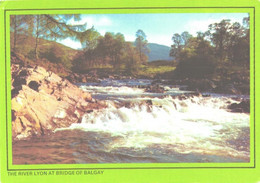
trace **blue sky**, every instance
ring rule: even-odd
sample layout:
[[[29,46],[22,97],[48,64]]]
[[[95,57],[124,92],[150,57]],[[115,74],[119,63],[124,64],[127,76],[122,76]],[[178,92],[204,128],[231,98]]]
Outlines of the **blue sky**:
[[[172,39],[173,34],[178,33],[182,33],[183,31],[187,31],[195,36],[197,31],[206,31],[209,24],[221,21],[223,19],[229,19],[233,22],[238,22],[242,24],[243,18],[249,15],[246,13],[170,13],[164,14],[160,13],[156,14],[94,14],[82,15],[79,22],[70,21],[71,24],[78,24],[87,23],[87,29],[93,27],[94,25],[95,29],[103,35],[107,32],[121,33],[124,34],[126,41],[135,41],[135,34],[138,29],[142,29],[145,33],[147,37],[148,42],[152,43],[156,43],[168,46],[172,45]],[[73,48],[77,49],[81,49],[81,44],[68,38],[59,42]]]

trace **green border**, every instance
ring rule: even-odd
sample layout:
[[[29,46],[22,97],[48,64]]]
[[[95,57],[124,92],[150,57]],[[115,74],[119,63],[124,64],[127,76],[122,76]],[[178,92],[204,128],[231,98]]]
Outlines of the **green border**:
[[[10,24],[9,19],[10,15],[17,14],[34,14],[45,13],[49,14],[56,13],[62,14],[67,13],[76,14],[74,13],[84,14],[97,13],[101,14],[114,13],[132,13],[133,11],[136,13],[166,13],[164,12],[171,13],[195,13],[193,12],[199,13],[212,12],[210,13],[229,12],[243,12],[250,13],[250,17],[254,17],[254,8],[236,8],[232,9],[228,8],[210,8],[206,9],[198,7],[196,8],[147,8],[142,9],[142,8],[137,9],[133,8],[112,9],[114,8],[104,9],[86,9],[61,10],[63,9],[55,10],[24,10],[17,11],[7,10],[6,15],[7,25]],[[66,169],[71,168],[101,168],[117,169],[119,168],[123,169],[128,168],[191,168],[198,167],[196,168],[215,167],[220,167],[224,168],[229,167],[254,167],[254,145],[251,145],[250,152],[251,152],[250,157],[250,163],[165,163],[133,164],[87,164],[77,165],[69,164],[71,165],[66,165]],[[9,123],[8,130],[8,152],[9,162],[8,166],[9,170],[30,169],[45,169],[46,165],[12,165],[12,146],[10,142],[12,140],[11,131],[12,127],[10,122]],[[7,79],[10,80],[10,60],[9,56],[10,50],[10,33],[9,27],[7,26],[6,32],[7,46]],[[253,112],[251,112],[251,118],[250,127],[252,133],[254,128],[254,123]],[[47,165],[48,167],[49,169],[54,168],[64,168],[64,165]],[[254,135],[255,134],[251,133],[251,144],[254,144]],[[8,91],[7,100],[11,101],[10,95],[10,91]],[[12,121],[11,120],[11,115],[9,111],[8,121]],[[11,87],[9,82],[7,82],[7,88],[10,89]],[[255,62],[251,62],[251,66],[253,66]],[[9,109],[10,102],[9,101],[8,107],[8,112],[10,108]],[[253,26],[251,28],[253,31]],[[253,75],[255,73],[251,72]],[[254,25],[253,23],[250,24]]]
[[[188,180],[193,182],[204,181],[216,182],[216,180],[227,180],[230,182],[244,182],[246,179],[233,180],[237,176],[241,177],[240,173],[249,180],[245,182],[250,182],[250,178],[254,178],[254,182],[260,181],[260,176],[257,178],[253,172],[260,172],[256,165],[257,155],[255,158],[255,151],[260,148],[256,143],[258,127],[255,121],[255,92],[257,88],[255,85],[257,78],[257,72],[256,55],[255,51],[259,46],[255,44],[257,35],[255,33],[260,24],[255,24],[256,17],[259,17],[259,13],[256,13],[258,8],[254,3],[258,1],[247,1],[245,0],[224,2],[196,1],[190,3],[181,1],[177,2],[160,2],[156,0],[152,2],[144,1],[136,3],[129,1],[120,2],[115,0],[111,2],[91,1],[91,3],[74,0],[76,1],[61,4],[57,1],[53,2],[41,1],[35,1],[35,3],[15,2],[4,2],[1,7],[0,28],[9,25],[9,16],[12,14],[38,14],[42,13],[49,14],[53,13],[58,14],[73,13],[86,14],[133,13],[215,13],[226,12],[231,13],[250,12],[250,61],[250,99],[251,103],[250,124],[250,163],[175,163],[123,164],[106,164],[54,165],[12,165],[11,109],[11,97],[10,95],[11,91],[10,80],[10,35],[9,26],[7,26],[3,33],[1,32],[0,38],[1,42],[1,59],[0,66],[1,87],[0,92],[6,95],[1,95],[1,114],[8,114],[6,115],[1,115],[1,149],[7,149],[4,145],[8,145],[8,154],[1,150],[1,181],[8,180],[15,182],[24,181],[33,181],[38,177],[20,177],[16,179],[12,176],[8,177],[6,170],[13,171],[37,170],[38,169],[68,169],[100,169],[109,172],[109,178],[119,178],[114,174],[117,172],[127,177],[131,177],[130,182],[139,182],[141,176],[146,174],[146,179],[152,181],[161,181],[156,174],[162,175],[163,174],[167,175],[163,180],[169,181],[167,177],[177,178],[178,182],[184,182]],[[58,181],[61,177],[57,176],[54,177],[48,176],[43,178]],[[66,176],[77,180],[81,180],[80,176]],[[207,175],[218,176],[221,174],[220,179],[217,177],[210,179]],[[94,178],[95,181],[102,181],[106,176],[102,176],[100,179]],[[233,179],[228,179],[225,174],[232,175]],[[128,182],[126,179],[120,177],[121,181]],[[8,127],[8,134],[3,130]],[[61,180],[66,182],[65,176]],[[6,142],[6,136],[8,139],[8,144]],[[6,106],[5,101],[9,101]],[[5,105],[9,111],[6,111]],[[6,58],[6,66],[4,61]],[[198,173],[197,177],[194,173]],[[8,126],[5,125],[7,121]],[[9,158],[6,158],[7,154]]]

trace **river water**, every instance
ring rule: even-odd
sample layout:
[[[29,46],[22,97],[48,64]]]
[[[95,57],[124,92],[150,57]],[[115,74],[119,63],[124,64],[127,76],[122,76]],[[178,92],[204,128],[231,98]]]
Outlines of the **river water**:
[[[14,141],[13,146],[13,164],[47,164],[102,163],[162,163],[166,162],[171,163],[204,162],[250,162],[250,132],[249,123],[250,119],[249,114],[241,113],[233,113],[228,110],[227,106],[232,103],[238,103],[244,98],[248,98],[248,96],[239,96],[212,94],[205,96],[182,95],[190,91],[181,91],[178,86],[167,85],[163,85],[165,92],[161,93],[146,92],[145,87],[150,85],[152,81],[143,79],[135,80],[117,80],[105,79],[98,83],[82,83],[78,86],[83,90],[92,93],[93,98],[106,101],[109,107],[105,109],[95,110],[91,113],[86,113],[83,118],[81,123],[73,124],[70,127],[57,129],[54,133],[48,136],[37,137],[27,140]]]

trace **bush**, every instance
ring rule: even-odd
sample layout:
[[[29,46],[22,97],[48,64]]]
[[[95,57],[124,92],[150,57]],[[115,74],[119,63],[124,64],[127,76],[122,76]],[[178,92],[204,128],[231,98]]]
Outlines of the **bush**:
[[[177,67],[175,71],[175,75],[180,78],[204,78],[209,77],[214,73],[216,66],[215,58],[209,55],[194,55],[186,58],[182,58],[177,66]]]
[[[57,64],[61,64],[66,68],[70,69],[72,65],[71,62],[68,57],[69,57],[67,53],[60,47],[55,45],[53,45],[51,46],[41,50],[40,53],[40,58],[45,59],[46,59],[51,62]]]

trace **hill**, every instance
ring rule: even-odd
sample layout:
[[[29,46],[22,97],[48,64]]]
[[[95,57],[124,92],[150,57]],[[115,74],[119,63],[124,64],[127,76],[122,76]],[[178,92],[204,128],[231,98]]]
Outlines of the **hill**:
[[[23,64],[27,64],[32,66],[36,66],[36,65],[44,67],[44,68],[53,72],[61,76],[67,76],[70,72],[70,68],[72,64],[72,61],[75,56],[79,51],[63,45],[54,41],[47,40],[40,38],[39,37],[38,48],[38,54],[39,58],[36,62],[35,55],[35,38],[31,36],[23,35],[21,34],[17,36],[17,40],[16,49],[14,52],[13,48],[13,34],[11,31],[10,41],[12,50],[11,55],[17,57],[15,58],[20,58],[17,60],[23,60]]]
[[[148,43],[148,48],[150,49],[150,53],[148,55],[149,59],[147,60],[150,62],[158,60],[165,60],[170,61],[174,59],[171,57],[169,57],[170,49],[171,48],[167,46],[154,43]]]

